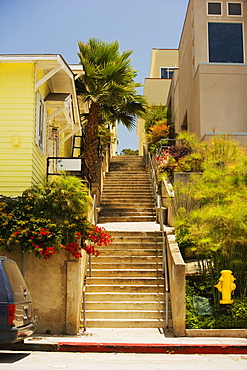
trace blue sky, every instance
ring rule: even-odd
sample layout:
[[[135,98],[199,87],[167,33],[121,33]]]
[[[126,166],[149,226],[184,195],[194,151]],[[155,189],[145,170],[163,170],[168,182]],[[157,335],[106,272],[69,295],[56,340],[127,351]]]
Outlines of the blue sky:
[[[118,40],[120,44],[120,51],[133,49],[132,65],[138,72],[136,81],[143,84],[145,78],[149,76],[150,61],[152,48],[177,48],[179,43],[181,33],[187,7],[188,0],[0,0],[0,23],[1,27],[0,38],[0,54],[61,54],[69,65],[78,63],[78,41],[87,42],[90,37],[95,37],[107,42]],[[138,143],[135,131],[129,132],[120,125],[118,152],[125,148],[137,149]]]

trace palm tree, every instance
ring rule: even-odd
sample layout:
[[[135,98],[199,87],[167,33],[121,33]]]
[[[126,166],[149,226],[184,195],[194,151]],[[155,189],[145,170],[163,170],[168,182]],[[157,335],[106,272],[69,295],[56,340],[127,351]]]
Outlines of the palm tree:
[[[79,50],[78,55],[84,70],[84,74],[77,84],[78,93],[82,95],[85,102],[89,102],[89,109],[85,131],[85,148],[84,155],[91,174],[92,181],[96,182],[96,167],[98,148],[98,126],[102,120],[111,123],[117,121],[121,122],[130,130],[135,127],[135,119],[137,115],[141,115],[145,110],[146,102],[142,95],[137,94],[136,87],[141,86],[133,81],[136,76],[136,71],[130,66],[132,51],[125,51],[121,54],[119,51],[119,43],[116,41],[109,43],[104,42],[91,37],[87,43],[78,42]]]

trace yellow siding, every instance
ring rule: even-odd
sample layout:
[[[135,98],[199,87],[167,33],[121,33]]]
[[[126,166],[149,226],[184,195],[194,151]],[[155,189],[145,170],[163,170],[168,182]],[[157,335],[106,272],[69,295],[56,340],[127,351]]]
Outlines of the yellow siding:
[[[40,153],[35,143],[35,130],[36,126],[35,122],[36,110],[36,94],[34,90],[34,63],[4,63],[0,65],[0,194],[11,196],[18,196],[27,188],[44,178],[46,166],[45,156]],[[42,87],[40,93],[45,96],[45,87]]]
[[[33,153],[32,173],[31,174],[31,185],[35,184],[45,179],[46,173],[46,155],[41,154],[35,143],[36,130],[36,126],[34,123],[33,130],[33,136],[34,138],[32,143]],[[47,83],[43,83],[38,90],[44,100],[49,93],[49,89]],[[42,77],[43,79],[44,74],[42,70],[38,69],[36,72],[36,77],[38,82]],[[36,100],[35,101],[35,114],[36,112]],[[48,126],[46,129],[46,133],[48,133]],[[48,138],[47,136],[48,134],[45,136]],[[36,94],[35,97],[36,98]]]
[[[21,194],[24,189],[30,186],[31,165],[32,151],[32,140],[33,114],[34,116],[33,107],[34,105],[33,64],[29,63],[7,63],[0,65],[0,194],[13,196]]]

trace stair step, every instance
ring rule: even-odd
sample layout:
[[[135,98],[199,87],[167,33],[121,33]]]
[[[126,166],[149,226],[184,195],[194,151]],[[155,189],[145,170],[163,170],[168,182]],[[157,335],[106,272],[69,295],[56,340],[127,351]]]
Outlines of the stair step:
[[[155,208],[155,204],[149,200],[143,200],[143,202],[142,203],[136,202],[133,205],[133,202],[128,199],[119,199],[117,203],[116,204],[116,200],[111,198],[109,198],[105,200],[102,200],[101,207],[102,210],[109,208],[114,209],[118,208],[130,208],[137,207],[135,208],[144,207],[152,207],[154,210]]]
[[[102,278],[107,277],[141,277],[161,277],[162,275],[162,270],[158,270],[152,269],[154,270],[146,269],[139,270],[135,269],[131,270],[129,269],[125,269],[119,270],[117,271],[113,269],[112,270],[106,269],[108,270],[100,269],[94,269],[93,267],[92,272],[92,276],[97,277],[101,276]]]
[[[113,236],[121,238],[130,237],[160,237],[162,236],[162,232],[160,231],[136,231],[126,230],[127,229],[119,231],[115,230],[111,230],[110,232]]]
[[[165,320],[161,319],[157,319],[157,320],[153,319],[139,320],[108,320],[105,319],[101,320],[94,320],[90,319],[92,320],[87,320],[87,328],[165,328],[166,325]],[[169,322],[169,327],[171,327],[171,322]],[[81,319],[81,323],[83,326],[83,322]]]
[[[160,292],[160,293],[164,292],[164,286],[160,285],[105,285],[101,284],[95,285],[97,284],[93,285],[87,285],[86,288],[87,292],[103,292],[107,293],[112,292],[118,293],[122,292],[131,293],[150,293],[148,292],[156,293]]]
[[[150,256],[151,255],[145,256],[137,256],[127,255],[123,256],[122,254],[120,255],[112,255],[110,256],[106,254],[104,255],[101,254],[97,257],[92,257],[92,263],[93,267],[95,262],[95,264],[108,263],[120,263],[120,261],[124,263],[124,264],[128,264],[145,263],[145,261],[148,263],[152,262],[153,263],[158,263],[158,264],[162,263],[162,256],[158,256],[154,255]]]
[[[114,245],[116,243],[122,242],[125,243],[136,243],[147,244],[162,243],[162,236],[159,235],[155,236],[146,236],[146,237],[141,235],[137,236],[137,235],[132,236],[132,235],[115,235],[113,231],[110,232],[110,233],[113,238]]]
[[[111,218],[109,219],[116,218],[122,218],[120,217],[126,218],[130,218],[135,217],[135,218],[139,217],[146,218],[150,218],[153,220],[155,220],[155,216],[153,212],[132,212],[118,212],[120,213],[115,212],[115,211],[111,213],[109,212],[104,212],[104,211],[101,213],[99,213],[99,218]],[[127,220],[126,222],[128,222]],[[130,220],[129,222],[131,222]]]
[[[115,243],[111,245],[109,245],[105,247],[104,248],[105,251],[117,251],[115,250],[121,251],[124,249],[130,249],[131,251],[134,249],[142,250],[146,252],[147,251],[151,251],[152,249],[152,252],[158,250],[158,251],[162,251],[162,250],[161,246],[155,243],[150,244],[146,243],[138,243],[132,242],[134,243],[123,243],[123,245],[120,244],[122,243]],[[101,254],[104,251],[102,249],[102,252],[101,251],[99,247],[99,251]]]
[[[164,285],[164,280],[160,277],[127,277],[119,276],[120,275],[113,277],[103,277],[105,276],[97,277],[91,277],[87,279],[87,285],[107,285],[114,286],[112,285],[125,286],[131,285],[136,286],[138,285],[143,286],[150,285],[157,286]]]
[[[112,301],[110,302],[128,301],[151,302],[155,301],[156,302],[162,302],[165,300],[165,296],[164,291],[160,292],[127,292],[129,293],[123,292],[88,292],[88,290],[87,289],[86,294],[87,302],[92,301]]]
[[[138,257],[136,256],[145,257],[162,257],[162,251],[160,248],[159,250],[153,249],[149,249],[145,250],[137,249],[118,250],[110,249],[109,250],[105,248],[104,250],[100,251],[100,256],[110,256],[108,257],[118,256],[118,259],[125,256],[130,257]],[[100,257],[96,257],[97,259]]]
[[[133,179],[129,177],[127,178],[122,177],[124,176],[119,177],[115,176],[116,177],[110,176],[112,177],[105,177],[104,184],[104,186],[106,189],[110,187],[111,186],[113,187],[118,186],[116,187],[125,189],[129,187],[129,186],[141,188],[144,187],[144,189],[152,190],[152,185],[148,180],[148,179],[144,177],[139,179]]]
[[[151,207],[140,207],[132,208],[131,205],[125,207],[121,207],[121,208],[115,204],[111,204],[113,205],[109,205],[108,208],[104,209],[104,208],[99,212],[102,213],[110,213],[117,212],[115,213],[130,212],[136,212],[140,213],[145,212],[155,212],[155,210],[154,208],[150,206]]]
[[[116,178],[116,176],[114,178],[107,176],[109,177],[105,177],[104,183],[104,187],[107,188],[111,186],[124,188],[128,188],[129,184],[130,185],[147,188],[148,189],[152,189],[152,185],[148,178],[142,178],[138,179],[134,178],[133,179],[129,176],[123,180],[122,181],[122,177],[120,178]],[[116,183],[116,179],[118,180],[118,183]]]
[[[163,319],[165,315],[163,311],[158,310],[154,311],[138,310],[140,311],[132,310],[88,310],[87,313],[87,318],[88,320],[93,319],[107,319],[116,320],[129,319],[131,320],[136,319],[140,320],[141,319]]]
[[[92,301],[88,303],[87,302],[86,309],[89,310],[134,310],[151,311],[155,310],[160,311],[164,311],[165,307],[165,303],[164,301],[160,302],[152,301],[141,301],[143,302],[137,301],[122,301],[116,302],[108,301],[110,302],[104,301]]]
[[[100,262],[98,262],[93,260],[92,263],[92,270],[96,272],[99,270],[103,272],[102,273],[106,270],[110,271],[108,272],[114,271],[115,274],[117,270],[117,273],[125,271],[130,271],[128,272],[135,271],[141,271],[144,273],[146,269],[147,270],[152,274],[154,270],[158,272],[162,270],[162,261],[154,263],[148,263],[144,264],[138,263],[132,262],[134,263],[123,263],[125,262],[120,263],[117,258],[117,262],[103,262],[102,258]]]
[[[149,206],[153,206],[155,209],[155,205],[154,200],[149,197],[144,197],[140,195],[140,197],[136,196],[128,196],[122,197],[118,195],[117,195],[113,197],[109,195],[103,195],[102,197],[101,208],[103,204],[113,204],[111,203],[118,204],[118,205],[127,203],[128,204],[132,204],[132,207],[140,206],[148,204]],[[107,207],[104,205],[104,209],[105,208]]]
[[[124,188],[121,186],[114,187],[114,190],[112,187],[108,186],[109,187],[104,187],[103,194],[107,194],[107,193],[120,195],[121,194],[140,194],[140,190],[143,195],[151,196],[151,192],[149,188],[146,188],[140,187],[140,189],[136,187],[132,188],[132,189],[128,187]]]
[[[132,216],[114,217],[106,217],[104,216],[99,219],[100,223],[117,222],[152,222],[156,220],[156,217],[154,216]]]

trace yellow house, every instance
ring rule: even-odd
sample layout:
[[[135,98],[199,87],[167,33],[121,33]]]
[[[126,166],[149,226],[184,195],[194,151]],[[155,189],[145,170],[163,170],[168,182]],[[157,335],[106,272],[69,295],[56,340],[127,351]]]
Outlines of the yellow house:
[[[165,107],[167,100],[170,86],[174,72],[177,70],[178,62],[178,49],[159,49],[153,48],[152,52],[149,78],[145,78],[144,87],[144,95],[148,101],[150,105],[155,106],[164,105]],[[144,120],[138,117],[137,128],[137,134],[139,138],[139,151],[140,155],[143,155],[143,144],[145,143],[145,139]]]
[[[47,172],[47,157],[72,156],[72,140],[75,135],[79,135],[81,131],[80,117],[75,87],[75,78],[83,73],[82,66],[76,66],[74,74],[61,55],[0,55],[0,195],[13,196],[18,196],[26,189],[44,179]]]

